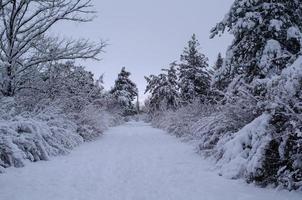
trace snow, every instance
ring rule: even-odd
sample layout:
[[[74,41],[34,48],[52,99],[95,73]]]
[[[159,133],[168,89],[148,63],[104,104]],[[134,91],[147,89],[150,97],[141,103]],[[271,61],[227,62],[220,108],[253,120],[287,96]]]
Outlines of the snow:
[[[119,115],[119,111],[115,109],[108,110],[107,100],[106,98],[95,100],[87,105],[83,104],[81,109],[67,112],[59,107],[61,107],[75,103],[76,105],[79,101],[67,101],[64,103],[57,103],[62,100],[51,102],[58,105],[53,106],[43,102],[38,104],[34,109],[36,111],[22,111],[21,107],[26,107],[22,103],[14,98],[1,98],[0,104],[0,172],[4,171],[4,169],[12,166],[17,167],[24,167],[26,159],[34,162],[42,160],[49,160],[50,157],[67,154],[74,148],[86,141],[91,141],[98,137],[111,126],[115,126],[123,122],[123,118]]]
[[[261,168],[262,161],[265,150],[266,147],[271,140],[271,137],[268,130],[269,122],[271,120],[271,116],[268,114],[263,114],[241,129],[236,133],[232,135],[236,135],[231,140],[224,144],[218,145],[216,146],[221,146],[223,152],[222,157],[219,161],[217,165],[221,165],[221,174],[228,178],[235,178],[247,176],[248,174],[252,174],[257,173],[257,169]]]
[[[277,31],[278,32],[282,30],[281,27],[282,29],[283,22],[281,20],[273,19],[271,20],[270,21],[270,25],[269,29],[271,32],[272,29]]]
[[[19,200],[51,200],[55,199],[66,200],[94,200],[98,199],[111,200],[200,200],[295,200],[301,199],[301,193],[258,188],[252,185],[248,185],[241,181],[226,179],[217,175],[215,171],[211,170],[211,165],[194,152],[193,147],[188,144],[182,142],[163,131],[153,128],[148,124],[141,122],[130,122],[121,126],[109,129],[98,141],[83,144],[67,156],[55,157],[49,161],[34,163],[29,163],[23,168],[10,168],[0,176],[0,199]]]
[[[287,40],[294,38],[299,40],[300,41],[302,37],[301,31],[296,27],[290,27],[287,31]]]
[[[272,63],[273,60],[281,57],[282,53],[281,47],[280,43],[276,40],[271,39],[269,40],[268,40],[263,51],[263,53],[260,62],[260,66],[265,73],[268,73],[269,68],[271,67]]]
[[[48,121],[39,119],[28,119],[18,116],[17,119],[11,120],[4,120],[0,119],[0,165],[7,167],[11,166],[18,167],[24,166],[24,161],[27,160],[34,161],[45,160],[49,160],[49,157],[68,153],[73,148],[77,146],[83,142],[83,139],[80,135],[76,134],[76,125],[70,121],[62,119],[53,119]]]
[[[282,72],[281,77],[286,81],[280,84],[284,85],[284,89],[289,93],[289,98],[293,97],[295,94],[295,92],[299,87],[302,75],[302,56],[299,56],[293,64],[289,67],[285,68]]]

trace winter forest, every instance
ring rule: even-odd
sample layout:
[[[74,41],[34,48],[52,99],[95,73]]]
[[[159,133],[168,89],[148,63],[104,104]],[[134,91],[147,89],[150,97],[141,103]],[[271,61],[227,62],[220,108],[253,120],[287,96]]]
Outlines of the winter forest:
[[[214,12],[221,19],[208,30],[208,38],[215,39],[229,33],[233,38],[226,51],[219,49],[215,63],[210,62],[198,34],[188,30],[191,37],[184,41],[177,60],[172,60],[156,74],[144,74],[146,88],[143,92],[138,89],[139,83],[134,81],[128,66],[118,66],[119,72],[110,88],[105,87],[104,75],[98,76],[86,68],[90,60],[101,62],[111,44],[106,40],[93,41],[89,36],[85,38],[71,38],[53,34],[59,23],[75,23],[80,25],[93,22],[97,13],[92,0],[0,0],[0,199],[32,200],[39,199],[83,199],[175,200],[194,199],[231,200],[286,199],[293,200],[302,199],[302,0],[233,0],[226,13]]]

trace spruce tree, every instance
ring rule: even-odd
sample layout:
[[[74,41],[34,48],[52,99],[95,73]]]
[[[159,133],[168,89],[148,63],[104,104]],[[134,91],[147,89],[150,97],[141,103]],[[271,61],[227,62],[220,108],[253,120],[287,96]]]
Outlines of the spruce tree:
[[[130,77],[131,73],[127,71],[126,70],[124,66],[121,71],[118,75],[118,77],[113,88],[112,87],[111,93],[116,99],[124,111],[124,115],[131,115],[135,113],[135,107],[133,103],[133,102],[138,95],[138,90],[135,83],[133,83],[130,79]]]
[[[199,47],[200,45],[197,39],[195,34],[193,34],[192,39],[188,42],[188,46],[184,48],[183,54],[181,56],[180,60],[181,62],[179,66],[179,74],[181,94],[183,103],[187,104],[192,102],[196,99],[204,100],[207,96],[210,85],[210,75],[207,68],[208,66],[208,58],[203,54],[199,52]]]

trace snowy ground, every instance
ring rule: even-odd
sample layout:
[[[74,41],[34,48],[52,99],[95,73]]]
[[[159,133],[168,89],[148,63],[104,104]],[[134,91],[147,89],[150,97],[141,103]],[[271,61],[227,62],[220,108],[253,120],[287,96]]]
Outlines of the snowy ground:
[[[215,172],[211,171],[208,163],[200,158],[189,145],[183,143],[171,136],[142,122],[130,122],[122,126],[110,129],[104,136],[97,141],[85,144],[73,151],[70,155],[54,158],[48,162],[28,163],[26,167],[18,169],[11,168],[7,170],[5,174],[0,175],[0,200],[6,200],[284,200],[302,200],[302,194],[258,188],[254,186],[245,184],[241,181],[228,180],[218,176]]]

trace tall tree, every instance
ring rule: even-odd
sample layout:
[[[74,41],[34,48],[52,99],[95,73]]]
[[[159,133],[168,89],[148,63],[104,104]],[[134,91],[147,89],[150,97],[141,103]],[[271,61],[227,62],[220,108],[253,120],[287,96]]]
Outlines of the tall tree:
[[[14,0],[6,1],[0,0],[0,5],[3,9],[0,9],[0,71],[1,75],[0,84],[0,90],[3,96],[12,96],[21,88],[24,81],[30,81],[33,68],[46,63],[54,61],[82,58],[96,58],[97,54],[100,53],[105,44],[101,43],[96,45],[85,40],[69,40],[61,39],[47,35],[48,31],[59,21],[66,21],[87,22],[92,20],[91,0],[72,0],[68,1],[62,0]]]
[[[213,67],[214,70],[218,70],[222,68],[223,64],[223,59],[221,53],[218,53],[217,59]]]
[[[181,62],[179,66],[179,72],[180,86],[182,99],[184,103],[188,103],[192,102],[196,97],[202,100],[206,97],[210,86],[210,75],[207,68],[208,66],[208,58],[203,54],[199,52],[199,47],[200,45],[197,39],[195,34],[193,34],[192,39],[188,42],[188,46],[184,50],[181,56],[180,60]]]
[[[133,102],[138,95],[138,90],[135,83],[133,83],[130,79],[130,77],[131,73],[127,71],[126,70],[124,66],[121,71],[118,75],[118,77],[113,88],[112,87],[111,93],[117,100],[120,105],[123,109],[125,115],[130,115],[135,113],[136,111]]]
[[[220,76],[228,79],[228,83],[239,80],[249,84],[257,79],[264,79],[280,73],[288,64],[293,63],[298,53],[300,52],[302,35],[300,30],[302,24],[301,17],[301,0],[263,0],[259,1],[247,0],[236,0],[225,18],[212,29],[212,37],[224,32],[226,29],[234,35],[233,44],[229,47],[226,58],[226,63],[220,72]],[[258,96],[262,92],[257,89]],[[234,83],[235,87],[239,85]],[[261,87],[254,86],[263,89]]]
[[[222,76],[221,78],[221,75],[220,70],[222,69],[224,60],[222,57],[221,53],[219,53],[216,61],[213,67],[214,72],[212,82],[212,87],[219,90],[224,90],[222,89],[226,88],[226,83],[224,83],[224,80]]]
[[[250,179],[262,184],[272,183],[270,182],[278,183],[290,189],[294,189],[301,188],[302,174],[301,162],[302,158],[301,153],[301,147],[302,143],[301,136],[302,118],[301,101],[302,75],[301,71],[302,29],[302,17],[301,0],[235,0],[235,1],[226,17],[212,31],[212,37],[227,30],[234,35],[234,40],[227,53],[225,63],[222,68],[220,76],[228,78],[227,93],[232,101],[239,102],[247,96],[256,101],[256,106],[252,107],[247,102],[243,107],[245,110],[248,106],[258,115],[267,112],[271,114],[272,118],[269,123],[271,140],[265,147],[266,150],[261,161],[262,165],[252,174],[248,175]]]
[[[149,103],[150,111],[151,112],[167,110],[176,110],[179,106],[180,101],[179,86],[176,67],[177,66],[175,62],[173,62],[172,64],[171,62],[169,69],[162,69],[163,73],[159,74],[158,76],[152,75],[148,77],[145,77],[146,81],[147,81],[147,85],[145,93],[150,93],[151,95]]]

